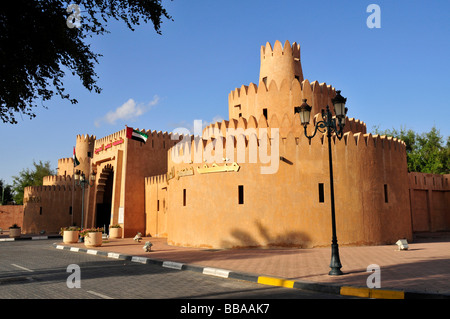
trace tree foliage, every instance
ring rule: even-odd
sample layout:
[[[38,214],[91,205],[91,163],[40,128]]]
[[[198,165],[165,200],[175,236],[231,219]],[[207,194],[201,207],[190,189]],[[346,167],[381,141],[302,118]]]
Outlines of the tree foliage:
[[[407,155],[408,171],[413,172],[418,172],[438,174],[450,174],[450,136],[448,136],[446,141],[437,128],[433,126],[430,131],[421,134],[417,133],[410,129],[406,130],[405,128],[380,131],[376,126],[375,130],[375,134],[386,135],[401,139],[405,142]]]
[[[43,184],[43,178],[46,176],[54,175],[55,171],[51,169],[49,161],[45,162],[39,161],[39,163],[33,162],[33,168],[31,169],[28,168],[21,171],[18,176],[13,176],[13,181],[14,199],[17,204],[23,204],[24,188],[30,186],[39,186]]]
[[[90,45],[85,43],[87,37],[108,33],[107,24],[110,19],[122,21],[133,31],[133,26],[151,21],[157,34],[161,34],[160,29],[163,17],[172,19],[161,5],[161,0],[125,0],[121,1],[107,0],[14,0],[0,6],[0,119],[5,123],[17,124],[16,114],[24,115],[35,118],[34,108],[49,100],[56,94],[74,104],[78,101],[67,93],[63,83],[63,78],[67,69],[73,75],[77,75],[85,88],[100,94],[101,88],[96,85],[97,77],[94,68],[98,61],[99,54],[92,52]],[[68,17],[74,12],[66,12],[69,4],[77,4],[81,11],[81,28],[67,26]]]
[[[12,202],[14,203],[12,186],[5,183],[4,180],[0,179],[0,205],[6,205]]]

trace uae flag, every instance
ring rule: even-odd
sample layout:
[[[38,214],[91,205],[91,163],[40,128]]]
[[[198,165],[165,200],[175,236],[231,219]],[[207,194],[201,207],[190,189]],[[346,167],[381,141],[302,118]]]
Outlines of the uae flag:
[[[77,158],[76,156],[75,147],[73,147],[73,159],[74,167],[78,166],[80,163]]]
[[[126,130],[126,137],[130,139],[136,140],[145,143],[148,137],[148,135],[137,130],[133,130],[133,128],[127,127]]]

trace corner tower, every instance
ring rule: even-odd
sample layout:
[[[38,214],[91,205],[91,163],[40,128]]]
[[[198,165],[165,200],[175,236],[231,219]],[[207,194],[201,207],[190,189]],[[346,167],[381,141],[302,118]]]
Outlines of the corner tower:
[[[264,82],[267,87],[273,79],[279,88],[283,80],[287,80],[290,84],[295,77],[299,82],[303,82],[303,77],[302,68],[300,60],[300,45],[294,42],[291,47],[289,41],[285,41],[284,48],[282,46],[281,42],[277,40],[274,45],[273,49],[268,41],[266,45],[261,47],[261,59],[259,83]]]
[[[96,136],[92,135],[91,136],[87,135],[77,135],[76,140],[76,147],[75,149],[77,158],[80,163],[76,168],[82,172],[87,176],[90,174],[90,161],[93,156],[94,152],[94,148]]]

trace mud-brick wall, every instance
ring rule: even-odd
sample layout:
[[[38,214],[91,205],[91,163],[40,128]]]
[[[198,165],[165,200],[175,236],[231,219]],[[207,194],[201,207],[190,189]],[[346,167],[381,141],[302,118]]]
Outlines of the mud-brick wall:
[[[250,162],[250,145],[256,145],[257,141],[255,135],[250,136],[245,144],[245,160],[239,160],[235,153],[234,160],[239,166],[239,170],[200,174],[198,168],[212,163],[203,161],[195,162],[195,140],[191,147],[191,160],[178,164],[172,161],[182,149],[174,146],[174,155],[169,158],[169,174],[173,170],[177,178],[168,179],[168,203],[167,220],[168,242],[173,245],[218,248],[264,246],[313,247],[328,246],[331,241],[331,216],[328,150],[326,139],[319,136],[309,141],[302,135],[289,134],[279,140],[280,163],[277,171],[272,174],[262,174],[260,169],[266,164]],[[332,147],[334,175],[337,237],[341,245],[393,244],[400,238],[412,239],[412,235],[405,146],[403,142],[389,138],[349,132],[341,141],[333,138]],[[216,139],[216,152],[224,144],[234,146],[230,141],[223,143]],[[177,177],[191,168],[193,174]],[[204,159],[205,150],[198,155]]]
[[[23,221],[23,205],[3,205],[5,206],[0,206],[0,228],[4,230],[10,229],[8,228],[14,224],[16,224],[22,227]]]
[[[408,174],[411,209],[412,227],[414,232],[425,232],[450,231],[450,188],[449,184],[450,174],[443,175],[412,172]]]

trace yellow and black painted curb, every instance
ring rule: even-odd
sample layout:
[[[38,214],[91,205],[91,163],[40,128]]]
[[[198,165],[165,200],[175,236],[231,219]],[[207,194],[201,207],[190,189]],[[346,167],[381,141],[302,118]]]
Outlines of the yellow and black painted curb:
[[[373,299],[450,299],[450,295],[443,294],[416,292],[397,290],[384,289],[348,286],[342,286],[330,284],[307,282],[289,280],[281,278],[262,276],[258,276],[256,282],[262,284],[290,288],[294,288],[315,291],[325,293],[338,294],[344,296],[348,296]]]
[[[281,278],[262,276],[258,276],[256,282],[262,284],[282,287],[308,290],[325,293],[336,294],[354,297],[374,299],[450,299],[450,295],[444,294],[417,292],[389,289],[376,289],[364,287],[344,286],[323,283],[307,282],[289,280]]]
[[[324,284],[300,282],[278,278],[262,276],[259,276],[257,282],[263,284],[288,288],[296,288],[300,289],[320,291],[320,292],[337,294],[345,296],[350,296],[363,298],[392,299],[405,299],[405,294],[403,291],[374,289],[346,286],[333,286]]]
[[[74,252],[83,252],[89,254],[102,256],[116,259],[127,260],[143,264],[147,264],[158,265],[167,268],[178,270],[187,270],[224,278],[228,278],[252,282],[265,285],[296,289],[300,289],[332,294],[362,298],[375,299],[450,299],[450,294],[441,294],[421,292],[414,292],[399,290],[377,289],[368,288],[364,287],[342,286],[331,284],[301,281],[297,281],[281,278],[236,272],[231,270],[193,265],[170,261],[164,261],[138,256],[132,256],[118,253],[60,245],[56,244],[52,244],[56,249],[67,250]]]
[[[363,298],[386,299],[405,299],[405,292],[397,290],[386,290],[380,289],[366,288],[346,286],[342,286],[340,289],[340,295],[360,297]]]

